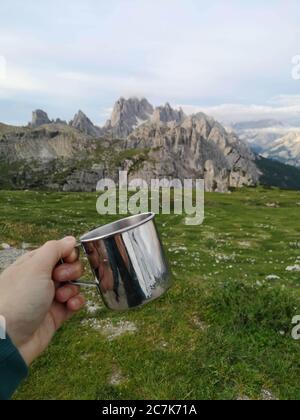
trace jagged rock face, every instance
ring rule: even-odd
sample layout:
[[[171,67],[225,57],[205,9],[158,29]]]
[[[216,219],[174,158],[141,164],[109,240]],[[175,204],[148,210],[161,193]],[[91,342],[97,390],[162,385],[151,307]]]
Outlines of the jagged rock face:
[[[34,162],[38,165],[52,160],[59,159],[77,158],[79,161],[87,152],[87,147],[90,143],[83,134],[72,128],[67,125],[64,125],[51,123],[34,129],[26,127],[20,128],[6,126],[0,130],[0,160],[3,159],[8,163],[13,165],[18,162],[25,161],[30,162]]]
[[[112,114],[111,119],[106,122],[105,130],[109,133],[114,137],[125,138],[137,127],[149,119],[153,113],[154,110],[152,105],[144,98],[140,100],[137,98],[131,98],[127,100],[121,97],[116,103],[113,110]]]
[[[100,136],[102,132],[100,128],[95,126],[91,121],[82,111],[78,111],[78,113],[74,116],[74,120],[70,121],[70,126],[76,129],[85,134],[90,135],[88,136],[98,137]]]
[[[174,110],[170,105],[168,102],[165,106],[157,107],[154,112],[152,116],[152,121],[156,122],[169,123],[169,122],[182,123],[186,117],[182,109],[178,110]]]
[[[262,120],[258,121],[242,122],[233,124],[232,129],[238,134],[239,138],[243,140],[250,145],[251,149],[257,153],[262,153],[269,149],[273,145],[275,141],[284,136],[289,132],[291,128],[287,125],[279,121],[275,120]]]
[[[57,124],[61,124],[65,125],[68,123],[64,120],[59,119],[61,118],[57,118],[54,123]]]
[[[65,183],[63,187],[63,192],[91,192],[95,191],[95,188],[100,179],[104,178],[105,168],[100,165],[93,165],[89,171],[85,170],[76,170],[67,178]]]
[[[0,163],[5,170],[7,163],[9,174],[5,179],[17,179],[12,183],[23,188],[40,187],[63,189],[67,191],[91,191],[96,188],[96,183],[103,174],[114,179],[119,170],[128,170],[131,178],[140,177],[148,181],[154,178],[170,178],[189,179],[204,178],[207,191],[227,192],[230,187],[241,187],[245,185],[256,185],[260,174],[255,164],[254,156],[246,145],[233,133],[228,133],[220,123],[202,113],[187,118],[181,110],[175,111],[168,104],[155,110],[146,99],[140,100],[134,98],[129,100],[121,99],[116,105],[111,120],[104,130],[95,126],[81,110],[69,124],[49,122],[48,117],[37,112],[34,123],[44,123],[43,127],[13,127],[0,125]],[[100,161],[102,165],[100,169],[92,166]]]
[[[51,123],[50,119],[48,117],[47,113],[42,110],[37,110],[32,112],[32,119],[31,126],[34,127],[39,127],[39,126]]]
[[[262,154],[263,157],[273,159],[289,165],[294,166],[300,167],[300,131],[292,131],[277,140],[268,148]]]
[[[139,176],[144,177],[149,181],[149,177],[168,177],[184,179],[189,178],[205,178],[206,191],[214,191],[225,192],[231,187],[241,187],[245,185],[254,185],[258,182],[259,174],[254,161],[254,156],[246,145],[240,141],[236,135],[228,133],[223,127],[213,119],[201,113],[194,116],[186,118],[182,124],[174,126],[169,126],[165,124],[150,122],[136,129],[127,139],[126,148],[132,148],[151,149],[150,158],[139,170]]]

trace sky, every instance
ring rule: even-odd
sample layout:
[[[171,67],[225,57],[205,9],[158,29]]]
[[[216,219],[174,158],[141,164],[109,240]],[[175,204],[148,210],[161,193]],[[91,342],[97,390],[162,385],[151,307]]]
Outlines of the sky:
[[[300,66],[297,79],[297,64],[300,60],[300,0],[118,0],[50,0],[11,0],[7,2],[1,0],[0,17],[0,121],[12,124],[25,124],[30,120],[32,110],[41,108],[48,112],[50,118],[62,118],[69,121],[80,108],[97,124],[102,124],[108,117],[114,102],[121,96],[147,97],[155,106],[169,101],[173,106],[181,106],[189,113],[201,110],[225,122],[269,118],[286,119],[300,117]]]

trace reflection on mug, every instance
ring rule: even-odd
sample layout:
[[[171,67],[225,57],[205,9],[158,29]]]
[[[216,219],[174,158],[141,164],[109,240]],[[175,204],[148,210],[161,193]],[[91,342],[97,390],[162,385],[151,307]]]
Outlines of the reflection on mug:
[[[106,305],[111,309],[120,310],[137,307],[157,298],[167,290],[171,284],[171,275],[159,236],[154,221],[155,214],[150,213],[127,218],[99,228],[81,237],[81,243],[88,258],[95,277],[96,283]]]

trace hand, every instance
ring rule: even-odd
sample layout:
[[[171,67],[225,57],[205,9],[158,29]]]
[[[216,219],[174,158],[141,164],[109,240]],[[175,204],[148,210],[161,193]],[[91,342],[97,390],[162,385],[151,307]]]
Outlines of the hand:
[[[54,335],[61,325],[84,306],[85,302],[83,296],[79,294],[79,287],[72,285],[62,285],[65,283],[80,278],[83,272],[82,266],[78,259],[78,252],[75,247],[77,241],[72,237],[68,237],[59,241],[50,241],[37,250],[26,254],[20,258],[0,275],[0,314],[5,317],[7,326],[7,333],[28,365],[46,349]],[[60,259],[64,259],[64,264],[57,266]]]

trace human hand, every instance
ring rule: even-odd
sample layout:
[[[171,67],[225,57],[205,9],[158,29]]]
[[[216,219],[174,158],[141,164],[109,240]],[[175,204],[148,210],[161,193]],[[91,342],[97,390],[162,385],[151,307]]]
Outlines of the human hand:
[[[25,254],[3,272],[0,277],[0,314],[5,317],[6,321],[7,332],[13,342],[28,365],[44,351],[51,341],[55,333],[73,314],[81,309],[85,303],[83,296],[79,294],[79,287],[72,285],[62,284],[77,279],[83,274],[83,268],[78,259],[78,253],[75,248],[76,240],[71,236],[58,241],[50,241],[37,250]],[[62,265],[57,266],[61,259],[65,260]]]

